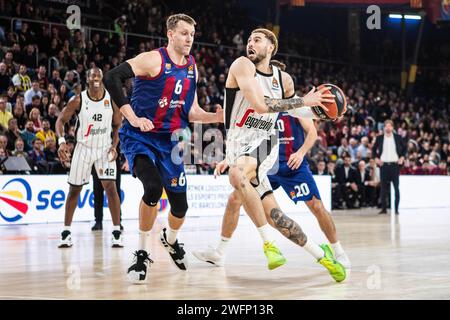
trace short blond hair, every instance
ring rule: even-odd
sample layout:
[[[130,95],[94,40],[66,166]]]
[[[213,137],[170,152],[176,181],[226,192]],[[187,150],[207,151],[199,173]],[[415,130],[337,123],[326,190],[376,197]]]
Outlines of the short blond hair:
[[[265,35],[267,39],[269,39],[274,46],[274,49],[272,53],[272,57],[277,53],[278,47],[278,40],[275,34],[271,31],[267,29],[263,28],[257,28],[252,31],[251,34],[257,33],[261,33]]]
[[[384,121],[384,125],[386,126],[387,124],[391,124],[392,127],[394,127],[394,122],[390,119],[388,119]]]
[[[189,24],[194,26],[196,25],[196,21],[191,17],[188,15],[180,13],[181,14],[174,14],[168,17],[166,21],[166,24],[167,30],[173,30],[176,28],[177,24],[179,21],[183,21]]]

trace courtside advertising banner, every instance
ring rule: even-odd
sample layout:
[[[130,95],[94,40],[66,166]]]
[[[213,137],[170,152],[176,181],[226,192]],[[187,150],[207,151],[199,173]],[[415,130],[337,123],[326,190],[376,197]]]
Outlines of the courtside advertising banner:
[[[69,189],[66,175],[1,175],[0,180],[0,225],[43,223],[63,223],[64,217],[65,203]],[[187,195],[189,206],[188,216],[206,216],[223,215],[228,197],[233,190],[226,175],[215,178],[210,175],[186,175],[188,188]],[[122,175],[121,189],[122,199],[121,207],[123,219],[137,219],[139,205],[143,192],[142,184],[130,175]],[[94,198],[92,180],[84,186],[80,195],[74,217],[74,221],[89,221],[94,220]],[[307,212],[307,207],[302,203],[294,204],[280,187],[275,193],[275,197],[283,210],[288,213]],[[329,176],[316,176],[315,178],[326,209],[331,210],[331,180]],[[169,212],[170,208],[166,194],[164,192],[158,204],[160,214],[165,215]],[[105,195],[104,206],[104,220],[110,220],[109,210],[107,204],[107,200]],[[244,214],[243,208],[240,213]]]

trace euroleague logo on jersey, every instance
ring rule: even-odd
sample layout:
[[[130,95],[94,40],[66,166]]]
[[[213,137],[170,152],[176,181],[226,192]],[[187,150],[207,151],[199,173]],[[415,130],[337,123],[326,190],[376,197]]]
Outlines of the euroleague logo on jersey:
[[[15,222],[21,219],[25,216],[28,211],[29,207],[27,202],[31,201],[32,195],[31,188],[29,184],[26,180],[20,178],[16,178],[9,181],[3,186],[0,192],[0,215],[5,221],[10,222]]]

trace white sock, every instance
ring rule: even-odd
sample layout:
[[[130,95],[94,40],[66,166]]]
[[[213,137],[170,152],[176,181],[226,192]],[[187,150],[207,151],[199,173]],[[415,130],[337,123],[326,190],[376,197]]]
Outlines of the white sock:
[[[317,244],[313,241],[308,238],[307,241],[303,247],[307,252],[311,254],[314,258],[318,260],[324,257],[324,252],[322,248]]]
[[[221,236],[221,240],[220,240],[218,245],[216,249],[217,251],[220,255],[224,255],[227,247],[228,247],[229,242],[231,239],[232,238],[227,238],[223,236]]]
[[[67,231],[66,230],[70,232],[71,232],[71,226],[64,226],[63,229],[63,231]]]
[[[270,226],[268,223],[264,225],[258,228],[257,228],[264,243],[265,242],[271,242],[273,241],[271,235],[271,231]]]
[[[167,240],[168,243],[171,244],[175,243],[175,242],[177,239],[177,234],[179,230],[175,230],[171,228],[169,227],[171,226],[167,226],[166,232]]]
[[[147,252],[148,254],[149,250],[149,245],[150,241],[151,231],[145,231],[139,230],[139,245],[138,250],[143,250]]]
[[[118,226],[114,225],[113,227],[113,231],[120,231],[120,225],[116,225]]]
[[[339,256],[343,254],[345,254],[345,253],[339,241],[338,242],[331,244],[331,246],[334,252],[335,257]]]

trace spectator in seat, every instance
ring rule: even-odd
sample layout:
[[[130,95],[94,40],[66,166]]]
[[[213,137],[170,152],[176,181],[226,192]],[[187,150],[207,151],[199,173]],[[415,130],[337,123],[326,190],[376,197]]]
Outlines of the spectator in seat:
[[[23,64],[21,64],[19,68],[19,72],[13,76],[12,81],[13,84],[15,88],[16,92],[25,92],[29,89],[31,88],[31,80],[29,76],[27,74],[27,67]]]
[[[43,113],[41,101],[41,97],[37,95],[36,95],[32,97],[31,104],[26,104],[25,106],[25,110],[29,118],[30,116],[30,114],[31,110],[35,108],[39,110],[39,115],[41,115]]]
[[[8,122],[8,129],[5,134],[8,139],[7,145],[6,148],[10,153],[14,150],[15,146],[15,142],[17,138],[20,138],[20,133],[19,129],[17,125],[17,121],[15,118],[11,118]]]
[[[24,145],[24,150],[28,152],[29,151],[33,148],[32,147],[33,142],[36,138],[33,121],[29,120],[27,120],[25,127],[25,129],[21,131],[21,137],[24,141],[25,147]]]
[[[24,95],[25,101],[24,100],[25,105],[28,105],[32,103],[32,98],[36,97],[34,96],[42,97],[42,93],[40,89],[38,80],[33,80],[31,84],[31,88],[26,91]]]
[[[49,81],[46,75],[46,68],[44,65],[40,65],[38,69],[37,75],[35,81],[38,81],[40,90],[46,91],[48,87]]]
[[[372,207],[376,207],[378,206],[378,202],[380,191],[380,169],[377,165],[375,159],[370,159],[369,162],[368,168],[369,176],[369,180],[367,186],[366,185],[367,204]]]
[[[50,124],[50,129],[55,132],[56,121],[58,117],[58,109],[56,105],[54,104],[50,104],[48,110],[47,117],[46,117]]]
[[[370,179],[369,171],[366,168],[366,164],[364,160],[360,160],[358,164],[358,171],[356,177],[356,183],[358,187],[358,197],[359,207],[366,207],[368,204],[368,194],[367,189]]]
[[[6,96],[2,95],[1,97],[0,95],[0,124],[3,130],[7,130],[5,129],[8,128],[8,122],[13,116],[10,112],[6,110],[6,106],[7,100]]]
[[[32,108],[29,115],[29,121],[30,119],[33,123],[34,132],[36,133],[42,130],[42,125],[40,117],[40,110],[37,108]]]
[[[23,99],[19,98],[17,98],[16,103],[13,109],[13,116],[17,121],[17,123],[19,130],[23,130],[25,127],[27,119],[25,112],[23,101]]]
[[[19,138],[16,139],[15,144],[15,148],[13,152],[12,151],[12,156],[21,157],[28,159],[28,156],[26,151],[24,150],[25,144],[23,139],[19,137]]]
[[[4,62],[0,62],[0,93],[5,92],[6,92],[11,83],[11,79],[10,75],[7,74],[7,66]]]
[[[33,148],[32,150],[28,152],[28,156],[31,163],[31,166],[34,173],[42,174],[46,174],[48,171],[48,163],[47,163],[45,155],[42,149],[42,144],[41,140],[36,138],[33,142]]]
[[[344,154],[344,164],[340,166],[336,169],[336,175],[343,201],[348,209],[351,209],[355,207],[355,203],[357,199],[358,193],[358,187],[356,183],[356,179],[357,171],[352,167],[351,162],[351,156],[348,154]]]
[[[47,143],[49,140],[47,139],[52,139],[56,144],[56,136],[55,132],[50,129],[50,123],[48,119],[43,119],[42,124],[42,128],[40,131],[36,133],[36,138],[40,139],[43,144],[44,144],[44,148],[47,148]]]
[[[326,168],[326,164],[324,160],[320,160],[317,165],[317,168],[313,173],[317,175],[328,175],[327,169]]]

